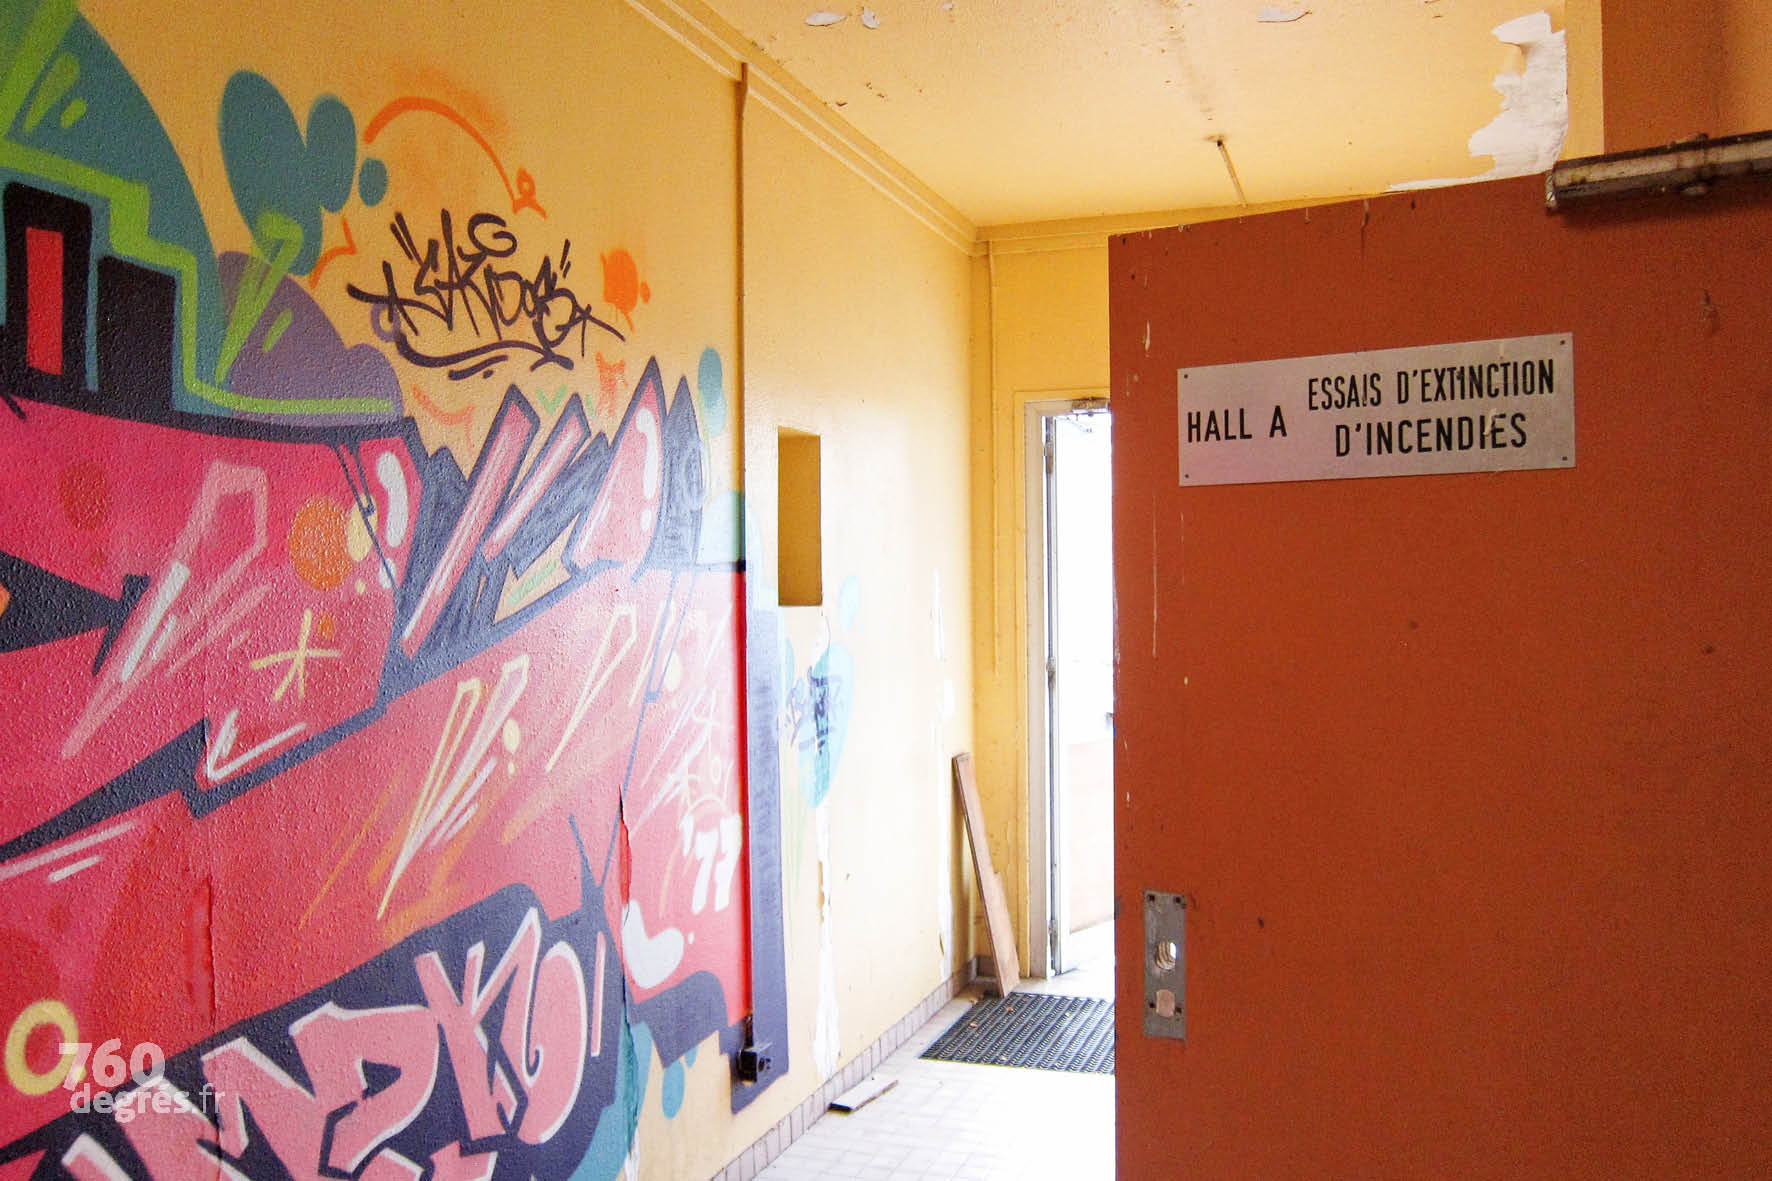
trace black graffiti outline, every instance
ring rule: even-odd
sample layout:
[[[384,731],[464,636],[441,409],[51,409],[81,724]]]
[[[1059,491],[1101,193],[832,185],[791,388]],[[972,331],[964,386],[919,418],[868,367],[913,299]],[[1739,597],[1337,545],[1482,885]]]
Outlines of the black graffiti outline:
[[[390,261],[382,261],[382,287],[372,292],[347,283],[347,295],[371,306],[372,325],[377,334],[395,345],[402,358],[421,367],[446,369],[451,380],[489,375],[515,352],[534,354],[530,372],[551,364],[573,370],[573,358],[560,351],[576,330],[580,358],[588,352],[588,332],[594,325],[622,342],[627,338],[563,282],[570,270],[570,238],[561,247],[558,269],[550,256],[544,254],[532,277],[492,265],[515,255],[520,242],[501,215],[479,211],[467,219],[465,246],[456,242],[455,217],[446,209],[439,212],[440,233],[420,247],[403,213],[397,213],[389,228],[404,255],[414,266],[409,293],[402,293]],[[475,336],[491,333],[496,339],[470,348],[437,355],[420,350],[412,341],[421,329],[413,314],[422,312],[448,332],[455,332],[459,313]],[[533,339],[523,339],[508,331],[526,323]]]

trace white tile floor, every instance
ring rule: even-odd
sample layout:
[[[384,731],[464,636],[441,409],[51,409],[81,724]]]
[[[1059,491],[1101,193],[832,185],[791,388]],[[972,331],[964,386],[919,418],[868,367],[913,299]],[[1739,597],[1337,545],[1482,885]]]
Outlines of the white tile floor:
[[[758,1176],[763,1181],[888,1178],[1009,1179],[1063,1178],[1092,1181],[1114,1177],[1114,1080],[1111,1076],[922,1060],[919,1055],[984,993],[975,987],[952,1000],[875,1072],[876,1077],[896,1079],[896,1086],[854,1113],[828,1112]],[[1078,935],[1084,966],[1058,977],[1024,983],[1021,991],[1113,998],[1111,923]]]

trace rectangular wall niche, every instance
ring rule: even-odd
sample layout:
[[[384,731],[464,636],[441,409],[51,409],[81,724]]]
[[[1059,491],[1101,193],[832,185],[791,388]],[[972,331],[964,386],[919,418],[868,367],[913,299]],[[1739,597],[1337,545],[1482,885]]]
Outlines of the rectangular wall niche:
[[[819,606],[823,604],[821,482],[821,440],[819,435],[778,427],[778,575],[779,601],[782,606]]]

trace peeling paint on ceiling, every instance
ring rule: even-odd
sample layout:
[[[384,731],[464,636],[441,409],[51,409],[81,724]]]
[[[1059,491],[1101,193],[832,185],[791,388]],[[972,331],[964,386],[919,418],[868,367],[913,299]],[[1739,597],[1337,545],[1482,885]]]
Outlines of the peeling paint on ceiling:
[[[821,10],[833,23],[810,24],[806,6],[777,0],[711,0],[714,9],[859,131],[981,226],[1234,204],[1237,199],[1212,136],[1224,136],[1235,146],[1237,174],[1250,204],[1374,193],[1422,177],[1470,177],[1514,149],[1474,157],[1472,130],[1495,122],[1497,75],[1520,73],[1527,92],[1536,95],[1535,55],[1546,51],[1540,39],[1521,51],[1499,42],[1494,30],[1521,16],[1531,0],[1340,0],[1332,6],[1229,4],[1216,0],[1031,0],[1020,4],[901,0],[843,12]],[[1549,0],[1547,20],[1559,40],[1565,0]],[[1299,19],[1261,21],[1264,8]],[[1525,111],[1523,92],[1503,111]],[[892,101],[863,102],[869,93]]]
[[[1470,135],[1468,145],[1471,156],[1492,158],[1492,168],[1475,178],[1454,178],[1407,182],[1392,186],[1396,189],[1417,189],[1459,183],[1464,179],[1496,179],[1548,171],[1556,162],[1569,128],[1566,35],[1561,31],[1553,31],[1549,14],[1540,11],[1498,25],[1492,32],[1501,43],[1516,46],[1523,54],[1523,66],[1519,71],[1500,74],[1493,79],[1493,87],[1502,97],[1502,113]]]

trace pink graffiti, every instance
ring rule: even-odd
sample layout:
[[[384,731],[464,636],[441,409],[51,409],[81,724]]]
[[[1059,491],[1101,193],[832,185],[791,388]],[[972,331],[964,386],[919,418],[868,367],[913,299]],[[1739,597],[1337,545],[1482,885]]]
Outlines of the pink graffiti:
[[[310,1086],[299,1083],[244,1037],[237,1037],[202,1056],[205,1089],[196,1101],[172,1091],[162,1079],[148,1085],[172,1093],[173,1102],[135,1102],[124,1132],[153,1177],[240,1176],[227,1161],[242,1159],[252,1146],[252,1127],[293,1178],[305,1181],[348,1175],[370,1181],[418,1181],[427,1171],[388,1147],[388,1142],[426,1114],[436,1093],[441,1043],[458,1090],[469,1137],[483,1149],[487,1140],[507,1136],[529,1145],[543,1144],[559,1131],[577,1102],[587,1062],[590,1014],[584,970],[574,949],[562,941],[543,950],[540,914],[531,907],[492,973],[483,976],[486,946],[477,943],[468,953],[458,992],[436,952],[426,952],[412,963],[426,1003],[349,1011],[329,1001],[292,1024],[289,1033]],[[483,1151],[466,1155],[453,1143],[432,1154],[430,1177],[472,1181],[490,1177],[498,1155]],[[67,1166],[79,1177],[107,1178],[110,1158],[94,1141],[82,1140],[77,1161]],[[504,1015],[492,1040],[483,1023],[501,1001]],[[372,1088],[367,1068],[372,1064],[398,1073]],[[215,1124],[199,1108],[214,1103]]]
[[[160,670],[173,675],[222,637],[269,593],[265,585],[241,587],[241,580],[267,546],[268,481],[263,470],[218,462],[209,467],[195,505],[172,551],[148,592],[151,600],[146,611],[133,613],[118,642],[120,659],[107,661],[88,705],[61,747],[64,759],[76,755],[114,712]],[[218,573],[204,581],[199,550],[214,545],[216,536],[228,536],[227,525],[245,525],[234,555]],[[215,608],[225,600],[227,607],[217,614]]]
[[[471,1137],[477,1141],[507,1131],[516,1117],[517,1088],[501,1066],[490,1066],[482,1025],[495,1000],[509,989],[499,1043],[530,1103],[516,1126],[518,1139],[536,1145],[550,1138],[570,1112],[582,1078],[588,1041],[589,1015],[583,969],[571,948],[558,943],[537,963],[541,940],[538,914],[532,908],[491,976],[482,982],[483,944],[469,950],[459,995],[450,984],[440,958],[434,951],[419,957],[414,964],[428,1006],[442,1029]]]
[[[217,1131],[192,1102],[162,1079],[142,1089],[166,1096],[169,1102],[137,1103],[143,1113],[123,1125],[128,1140],[153,1177],[191,1176],[200,1177],[215,1175],[228,1181],[241,1178],[241,1174],[219,1160]]]
[[[445,548],[422,593],[416,610],[401,638],[401,646],[408,656],[415,655],[442,613],[448,597],[466,569],[477,543],[493,522],[495,514],[517,472],[537,425],[532,415],[508,409],[495,423],[479,459],[471,494],[456,523]]]
[[[571,566],[583,568],[602,558],[626,565],[639,561],[645,553],[657,521],[662,493],[662,434],[660,400],[637,398],[629,419],[618,436],[610,472],[594,504],[582,532],[569,545],[566,556]]]
[[[571,398],[548,429],[514,391],[470,474],[390,433],[336,448],[305,439],[208,436],[32,402],[27,425],[0,437],[0,498],[26,499],[32,467],[65,468],[93,449],[104,455],[115,509],[100,552],[59,509],[41,531],[7,521],[5,552],[50,577],[91,588],[86,629],[4,653],[8,670],[35,689],[0,726],[30,792],[9,797],[0,835],[16,844],[0,875],[9,914],[49,915],[74,874],[87,906],[67,936],[106,955],[71,958],[55,980],[30,956],[0,987],[0,1015],[39,995],[64,995],[86,1024],[195,1054],[188,1067],[232,1098],[202,1110],[142,1114],[127,1133],[157,1176],[211,1175],[242,1146],[348,1176],[474,1175],[578,1135],[586,1088],[613,1070],[608,1011],[656,1002],[684,1007],[695,1031],[728,1027],[748,1011],[738,652],[743,572],[701,561],[698,540],[703,458],[686,385],[671,399],[651,363],[617,429],[600,434]],[[300,1006],[302,1039],[280,1052],[246,1028],[219,1038],[214,994],[225,981],[228,1014],[264,1013],[367,963],[407,934],[522,883],[545,914],[571,913],[586,881],[599,888],[596,940],[551,947],[545,927],[447,966],[417,962],[404,1018]],[[323,588],[294,569],[298,517],[318,500],[341,508],[354,563],[341,583]],[[61,1126],[53,1098],[0,1108],[0,1143],[27,1132],[56,1143],[51,1168],[87,1121]],[[370,1048],[375,1028],[427,1022],[436,1071]],[[205,933],[218,907],[252,920],[260,939],[183,942],[162,937],[169,918]],[[227,807],[226,841],[204,838],[207,809]],[[460,1099],[460,1112],[432,1113],[427,1082]],[[460,1124],[472,1151],[431,1159]],[[100,1135],[80,1167],[92,1171],[117,1143]],[[335,999],[364,1006],[397,999],[380,988]],[[188,987],[145,991],[138,980],[170,974]],[[401,1081],[370,1096],[354,1070],[384,1083],[390,1067]],[[86,745],[64,758],[63,741],[79,731]],[[274,961],[261,954],[266,938],[287,950]],[[557,871],[582,853],[583,874]],[[517,605],[494,617],[501,592]]]

